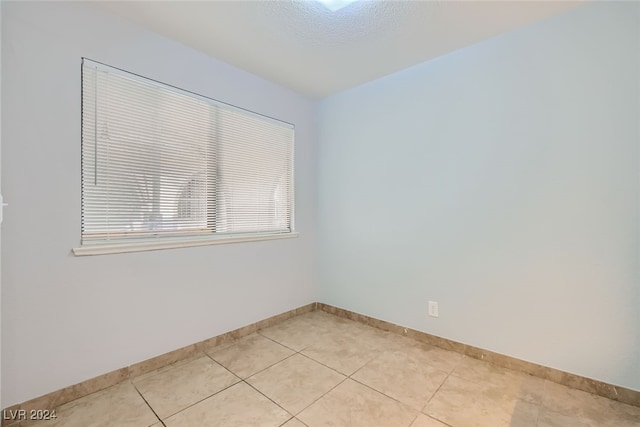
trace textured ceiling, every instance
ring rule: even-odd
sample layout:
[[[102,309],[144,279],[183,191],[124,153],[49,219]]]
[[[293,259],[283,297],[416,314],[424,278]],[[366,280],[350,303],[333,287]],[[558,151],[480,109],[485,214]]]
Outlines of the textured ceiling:
[[[359,85],[485,39],[546,18],[582,4],[581,2],[541,1],[359,1],[333,13],[315,1],[110,1],[87,3],[88,5],[130,21],[231,64],[313,98],[318,98]]]

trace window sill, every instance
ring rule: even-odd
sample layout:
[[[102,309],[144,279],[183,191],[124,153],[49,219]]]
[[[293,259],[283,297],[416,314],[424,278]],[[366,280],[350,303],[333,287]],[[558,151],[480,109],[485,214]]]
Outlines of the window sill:
[[[85,256],[110,254],[136,252],[169,249],[213,245],[246,242],[295,238],[299,237],[299,233],[295,232],[290,233],[253,235],[244,235],[217,237],[202,239],[150,241],[144,241],[132,243],[103,244],[87,245],[72,249],[75,256]]]

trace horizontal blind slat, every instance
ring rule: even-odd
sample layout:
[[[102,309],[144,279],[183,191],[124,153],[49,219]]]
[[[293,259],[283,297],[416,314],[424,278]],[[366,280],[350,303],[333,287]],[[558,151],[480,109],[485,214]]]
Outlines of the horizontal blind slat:
[[[85,61],[83,65],[82,90],[82,244],[90,244],[135,239],[234,233],[293,232],[293,128],[287,124],[280,124],[269,118],[263,120],[254,114],[231,108],[223,108],[218,102],[207,102],[205,98],[154,82],[148,82],[138,76],[129,79],[124,71],[110,72],[110,68]]]

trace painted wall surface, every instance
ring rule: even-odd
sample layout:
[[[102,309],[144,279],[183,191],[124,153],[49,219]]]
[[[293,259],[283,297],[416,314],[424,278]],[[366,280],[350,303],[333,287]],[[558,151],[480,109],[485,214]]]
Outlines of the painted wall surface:
[[[325,99],[319,106],[319,249],[318,282],[320,301],[465,343],[592,378],[640,390],[640,283],[639,279],[640,185],[640,4],[618,2],[589,5]],[[427,301],[439,301],[440,318],[427,317]]]
[[[299,95],[154,34],[73,3],[3,2],[2,21],[2,174],[3,192],[11,207],[5,211],[2,239],[2,405],[8,406],[251,323],[315,301],[314,276],[316,213],[315,125],[313,103]],[[296,226],[302,237],[294,239],[89,257],[74,257],[70,250],[80,244],[80,70],[83,56],[295,124],[296,128]]]

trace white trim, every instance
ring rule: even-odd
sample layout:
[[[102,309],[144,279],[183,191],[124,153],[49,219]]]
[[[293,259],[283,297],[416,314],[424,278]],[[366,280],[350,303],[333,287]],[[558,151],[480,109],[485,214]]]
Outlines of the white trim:
[[[78,247],[72,249],[75,256],[84,256],[136,252],[201,246],[245,242],[270,240],[294,238],[300,237],[298,232],[289,232],[291,233],[269,234],[243,235],[212,237],[205,239],[183,239],[177,240],[169,239],[155,240],[151,241],[147,240],[133,243],[103,244],[98,244]]]

